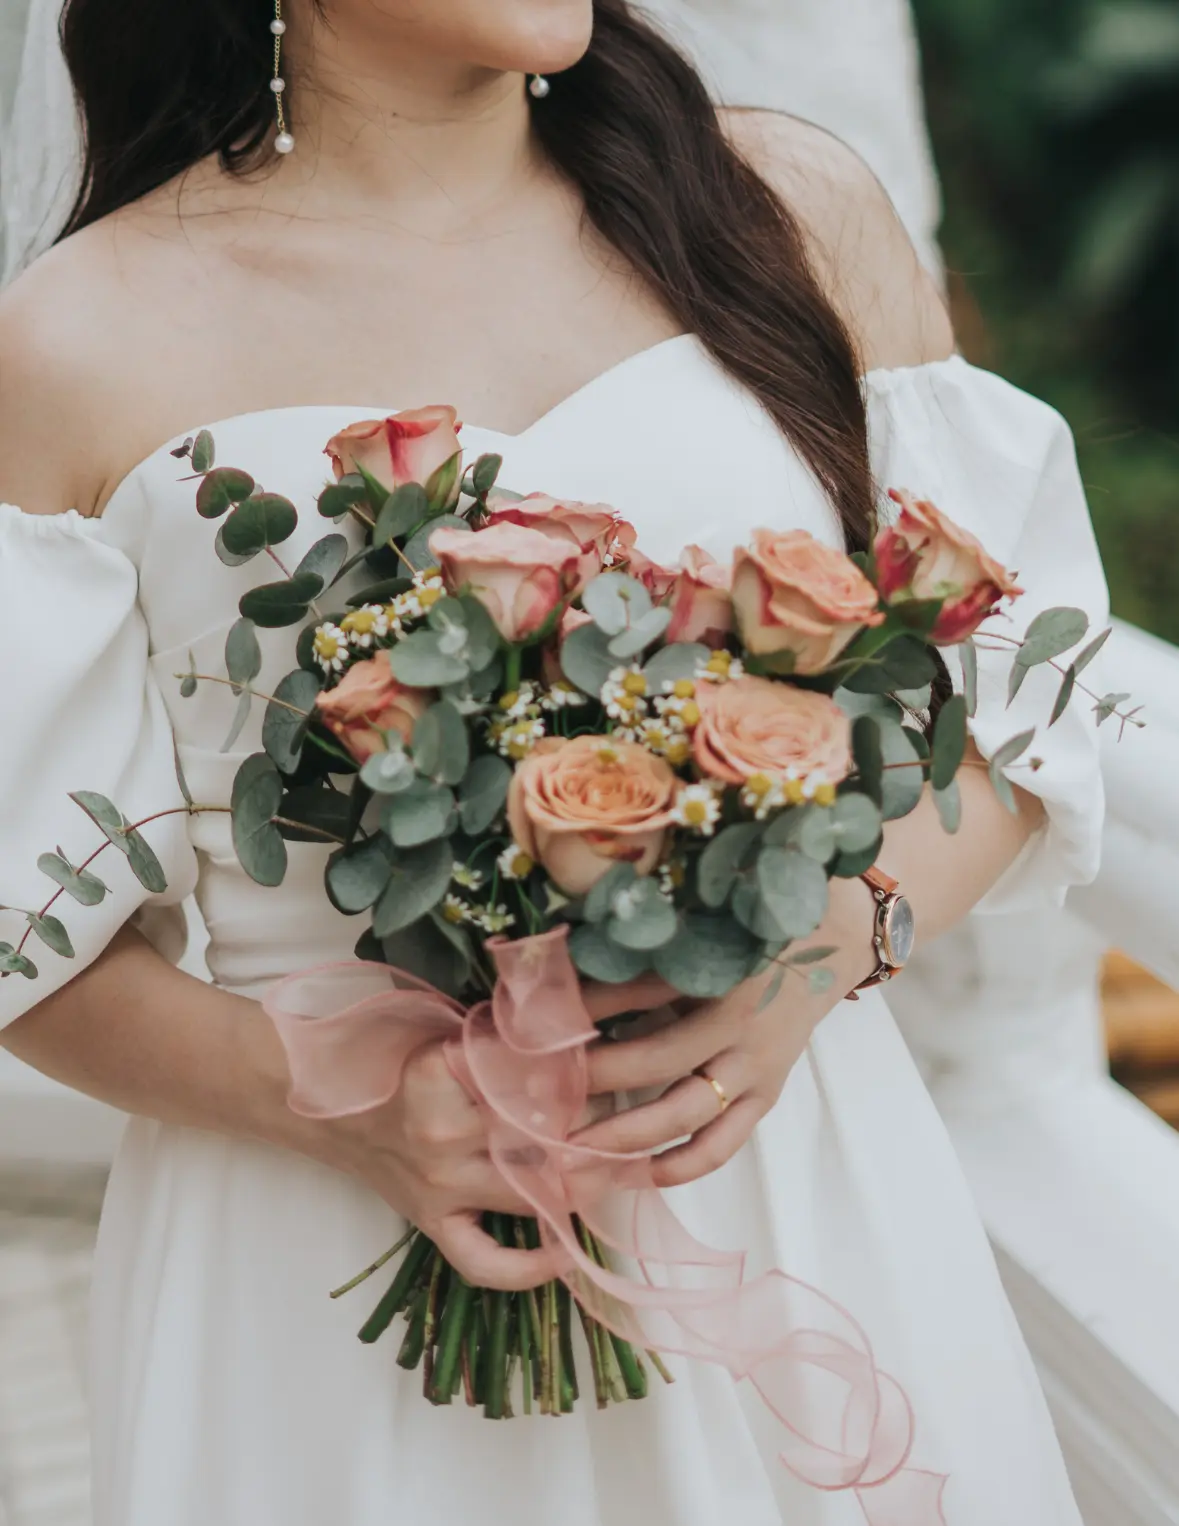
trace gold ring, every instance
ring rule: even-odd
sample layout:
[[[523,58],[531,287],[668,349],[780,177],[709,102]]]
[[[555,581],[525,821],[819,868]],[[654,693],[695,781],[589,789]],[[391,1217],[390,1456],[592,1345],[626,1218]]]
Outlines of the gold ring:
[[[694,1073],[700,1078],[707,1082],[715,1093],[719,1103],[721,1115],[725,1112],[730,1104],[730,1099],[719,1081],[703,1069],[699,1069]]]

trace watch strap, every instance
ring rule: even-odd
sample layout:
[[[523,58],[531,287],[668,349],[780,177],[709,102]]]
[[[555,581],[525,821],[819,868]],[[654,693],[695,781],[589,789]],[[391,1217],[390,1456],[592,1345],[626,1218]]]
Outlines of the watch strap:
[[[874,940],[881,923],[880,913],[886,910],[890,899],[899,892],[899,882],[875,866],[860,876],[861,880],[871,889],[877,904],[877,913],[873,925]],[[847,1000],[858,1000],[860,992],[877,987],[892,978],[895,969],[881,958],[875,971],[847,995]]]

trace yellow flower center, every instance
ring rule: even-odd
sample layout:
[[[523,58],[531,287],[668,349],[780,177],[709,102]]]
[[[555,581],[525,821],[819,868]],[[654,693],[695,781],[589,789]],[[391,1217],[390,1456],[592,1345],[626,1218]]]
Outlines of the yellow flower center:
[[[316,631],[313,645],[317,656],[325,660],[332,660],[338,655],[341,649],[341,645],[337,637],[323,630]]]
[[[535,866],[532,857],[520,850],[511,860],[510,869],[511,874],[520,879],[526,878],[532,871]]]
[[[352,612],[341,621],[341,629],[360,635],[371,634],[376,627],[376,612],[366,608]]]
[[[442,913],[445,919],[454,924],[461,924],[465,918],[465,911],[461,904],[456,902],[445,902],[442,908]]]
[[[711,674],[727,678],[732,664],[732,655],[723,649],[713,653],[706,666],[706,671]]]
[[[803,785],[800,780],[786,780],[783,786],[786,799],[789,804],[796,806],[805,803],[805,794]]]
[[[815,803],[820,806],[827,807],[833,806],[837,798],[835,786],[829,783],[824,783],[816,787],[813,798]]]
[[[624,692],[618,696],[616,703],[619,709],[628,712],[633,712],[638,706],[639,700],[632,692]]]
[[[667,746],[665,752],[665,759],[674,767],[679,767],[688,762],[691,756],[691,748],[687,738],[679,737],[672,740]]]
[[[628,673],[623,680],[622,686],[627,695],[639,697],[645,696],[647,692],[647,681],[641,673]]]
[[[512,691],[503,695],[499,702],[500,708],[506,711],[510,711],[515,705],[519,698],[519,691]]]
[[[443,589],[436,586],[428,586],[419,590],[417,594],[418,602],[424,610],[429,609],[443,597]]]
[[[774,787],[773,780],[762,772],[750,777],[746,782],[746,788],[749,793],[759,799],[763,798],[771,792]]]
[[[699,705],[695,700],[688,700],[682,707],[679,712],[680,719],[686,727],[692,728],[698,725],[701,719],[701,713]]]
[[[615,747],[607,743],[599,747],[596,751],[597,761],[603,766],[612,766],[618,763],[620,755]]]
[[[708,824],[710,817],[708,802],[698,799],[685,801],[683,810],[684,818],[687,825],[694,828],[699,828]]]
[[[675,682],[673,693],[676,698],[682,700],[689,700],[695,697],[696,689],[695,683],[688,679],[682,679]]]

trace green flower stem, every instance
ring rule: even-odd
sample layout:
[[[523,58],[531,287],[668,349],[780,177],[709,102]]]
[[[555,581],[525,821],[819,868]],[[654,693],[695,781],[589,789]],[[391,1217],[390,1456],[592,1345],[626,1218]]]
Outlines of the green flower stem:
[[[460,1376],[463,1352],[470,1332],[474,1330],[474,1312],[475,1288],[456,1272],[452,1271],[449,1290],[438,1336],[438,1352],[435,1364],[430,1399],[436,1405],[450,1405],[454,1393],[456,1378]]]
[[[645,1368],[641,1358],[629,1343],[616,1335],[611,1334],[610,1339],[629,1398],[635,1400],[646,1398],[649,1392],[649,1384]]]
[[[579,1303],[578,1309],[590,1355],[596,1403],[599,1410],[606,1408],[610,1402],[602,1358],[602,1338],[604,1334],[602,1327],[592,1320]]]
[[[551,1364],[551,1378],[549,1396],[549,1413],[555,1416],[562,1414],[562,1385],[563,1371],[558,1300],[557,1296],[558,1284],[552,1281],[545,1286],[544,1293],[545,1316]]]
[[[426,1310],[429,1295],[428,1288],[419,1287],[415,1292],[411,1306],[408,1324],[397,1359],[398,1365],[409,1371],[415,1370],[421,1362],[425,1345]]]
[[[419,1231],[411,1226],[401,1240],[356,1277],[329,1294],[332,1299],[337,1299],[352,1291],[372,1276],[409,1245]]]
[[[529,1376],[526,1380],[526,1408],[529,1402],[530,1390],[543,1395],[541,1368],[541,1346],[540,1309],[535,1289],[529,1289],[521,1296],[527,1315]],[[534,1249],[533,1238],[538,1239],[535,1222],[516,1219],[513,1226],[515,1243],[519,1249]],[[534,1233],[529,1234],[529,1226]]]
[[[366,1344],[373,1344],[383,1335],[396,1315],[402,1312],[434,1246],[424,1235],[418,1234],[412,1243],[391,1286],[359,1333],[359,1339]]]
[[[653,1367],[666,1384],[670,1386],[675,1383],[675,1379],[656,1351],[648,1349],[646,1354]]]
[[[505,664],[505,693],[514,693],[519,690],[521,681],[523,654],[523,648],[518,645],[510,645],[507,649]]]
[[[438,1312],[443,1294],[444,1275],[450,1271],[441,1253],[436,1251],[432,1265],[426,1301],[425,1326],[423,1340],[425,1357],[424,1394],[428,1399],[432,1392],[436,1333],[438,1321]]]
[[[474,1407],[478,1402],[476,1382],[479,1358],[479,1333],[480,1315],[477,1303],[473,1302],[470,1319],[462,1350],[462,1376],[466,1400],[469,1407]]]
[[[509,1326],[512,1300],[511,1294],[496,1291],[491,1294],[490,1330],[488,1343],[485,1412],[488,1419],[505,1419],[508,1411],[507,1379]],[[501,1245],[506,1243],[503,1216],[496,1214],[489,1215],[491,1232]]]
[[[560,1396],[562,1413],[571,1413],[579,1396],[575,1358],[572,1340],[572,1297],[565,1284],[559,1284],[557,1290],[559,1329],[559,1349],[561,1356],[561,1381]]]

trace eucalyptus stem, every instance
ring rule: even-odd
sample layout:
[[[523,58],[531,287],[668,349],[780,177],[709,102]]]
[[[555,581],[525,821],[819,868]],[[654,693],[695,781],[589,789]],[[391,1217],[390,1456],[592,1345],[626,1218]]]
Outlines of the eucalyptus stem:
[[[336,1299],[352,1291],[380,1270],[401,1251],[406,1248],[418,1233],[417,1229],[411,1226],[400,1240],[362,1272],[345,1284],[331,1292],[330,1297]]]

